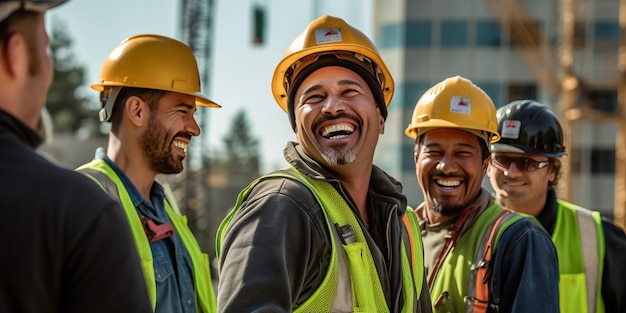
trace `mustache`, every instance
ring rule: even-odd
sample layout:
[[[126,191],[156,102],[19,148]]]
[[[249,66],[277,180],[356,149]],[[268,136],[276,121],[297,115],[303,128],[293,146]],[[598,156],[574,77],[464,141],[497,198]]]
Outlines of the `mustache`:
[[[362,126],[362,122],[360,118],[356,115],[344,112],[341,112],[336,114],[330,115],[324,115],[315,122],[312,126],[313,129],[317,129],[320,125],[326,122],[343,118],[352,120],[360,127]]]
[[[181,138],[181,137],[186,139],[191,140],[192,137],[193,136],[188,133],[184,132],[179,132],[175,134],[173,138]]]
[[[447,178],[457,178],[466,179],[466,177],[462,175],[447,174],[439,170],[436,170],[436,169],[431,172],[430,177],[432,179],[435,177],[446,179]]]

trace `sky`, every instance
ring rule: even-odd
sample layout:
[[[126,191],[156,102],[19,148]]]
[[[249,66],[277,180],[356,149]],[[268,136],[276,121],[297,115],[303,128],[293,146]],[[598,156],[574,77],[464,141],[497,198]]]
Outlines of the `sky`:
[[[219,109],[198,108],[201,110],[209,110],[208,121],[203,129],[210,150],[215,151],[222,147],[222,139],[231,128],[229,124],[240,110],[245,110],[251,128],[250,133],[259,140],[261,156],[261,171],[265,172],[287,165],[282,156],[282,151],[287,141],[296,140],[287,116],[276,103],[272,95],[270,85],[273,72],[290,42],[315,18],[323,14],[328,14],[340,17],[370,36],[371,8],[370,1],[356,0],[214,0],[216,15],[214,21],[214,43],[209,68],[208,82],[203,82],[203,92],[223,107]],[[87,69],[84,93],[97,103],[98,94],[87,87],[98,80],[102,64],[111,50],[127,37],[143,33],[158,34],[180,39],[179,1],[169,0],[109,0],[105,1],[72,0],[49,11],[46,17],[48,26],[55,21],[62,22],[73,41],[73,51],[77,62]],[[252,7],[255,3],[267,7],[266,38],[264,46],[251,45],[252,26],[251,21]]]

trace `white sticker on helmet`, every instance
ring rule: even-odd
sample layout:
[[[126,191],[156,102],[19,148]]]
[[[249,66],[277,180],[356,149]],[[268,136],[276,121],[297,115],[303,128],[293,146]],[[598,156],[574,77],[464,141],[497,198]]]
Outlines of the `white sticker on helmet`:
[[[502,129],[500,133],[502,138],[514,139],[518,139],[519,137],[521,126],[521,121],[517,120],[504,120],[502,125]]]
[[[470,114],[471,108],[471,103],[470,99],[466,97],[456,96],[452,96],[450,102],[450,111],[454,113]]]
[[[337,28],[324,28],[322,29],[317,29],[315,33],[316,39],[316,43],[319,44],[335,42],[339,42],[342,41],[341,29]]]

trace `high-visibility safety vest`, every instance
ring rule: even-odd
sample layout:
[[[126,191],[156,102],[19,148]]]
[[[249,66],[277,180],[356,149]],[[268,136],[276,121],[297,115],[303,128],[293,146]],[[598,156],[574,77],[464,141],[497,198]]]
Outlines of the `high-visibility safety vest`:
[[[221,252],[221,241],[225,231],[232,218],[255,185],[264,179],[285,178],[300,182],[310,190],[322,207],[331,237],[332,252],[328,270],[322,282],[316,291],[300,305],[293,312],[389,312],[374,262],[363,232],[355,216],[345,201],[330,183],[308,177],[298,172],[292,168],[263,176],[253,182],[239,194],[235,207],[227,216],[221,224],[218,230],[216,245],[218,256]],[[404,223],[408,226],[406,236],[403,236],[402,252],[402,285],[404,304],[401,312],[414,312],[413,303],[417,303],[420,295],[423,279],[423,249],[420,232],[416,215],[411,212],[407,212]],[[343,243],[342,238],[335,224],[342,226],[350,226],[354,234],[354,241]]]
[[[497,303],[488,303],[488,298],[476,302],[476,296],[486,297],[484,290],[489,286],[488,282],[483,283],[479,276],[484,276],[492,254],[496,249],[502,233],[514,222],[525,217],[520,214],[505,210],[499,205],[494,203],[483,212],[469,229],[458,238],[451,251],[443,258],[430,288],[433,307],[433,312],[484,312],[489,304],[497,307]]]
[[[139,216],[127,190],[115,172],[104,160],[98,159],[80,167],[76,170],[91,178],[113,198],[117,200],[123,207],[129,222],[139,256],[149,296],[154,311],[156,304],[156,285],[152,254],[149,242]],[[166,189],[165,211],[190,256],[193,265],[194,283],[197,306],[199,312],[208,313],[216,312],[216,301],[210,274],[210,268],[208,255],[202,252],[193,234],[187,226],[187,217],[176,212],[180,212],[170,192]]]
[[[572,312],[605,313],[604,303],[601,294],[601,283],[603,270],[605,250],[605,242],[600,213],[591,211],[562,200],[557,200],[557,207],[556,220],[552,238],[556,248],[559,261],[560,280],[559,284],[560,304],[561,312],[567,313]]]

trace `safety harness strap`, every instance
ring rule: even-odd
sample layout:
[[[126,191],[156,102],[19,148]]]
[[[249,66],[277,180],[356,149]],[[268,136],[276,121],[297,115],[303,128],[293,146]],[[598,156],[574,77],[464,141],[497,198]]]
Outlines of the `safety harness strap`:
[[[495,248],[497,236],[500,232],[501,227],[509,220],[515,216],[509,209],[503,209],[489,225],[478,246],[478,250],[475,257],[475,261],[471,268],[470,275],[468,295],[465,299],[467,311],[465,312],[486,313],[489,305],[497,307],[498,303],[489,303],[489,290],[490,268],[493,252]]]

